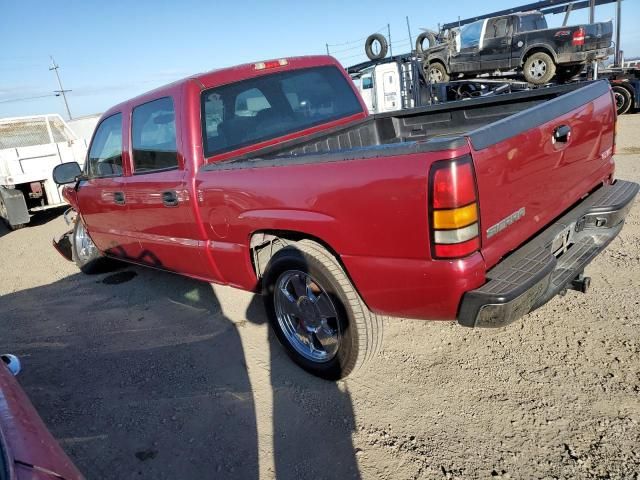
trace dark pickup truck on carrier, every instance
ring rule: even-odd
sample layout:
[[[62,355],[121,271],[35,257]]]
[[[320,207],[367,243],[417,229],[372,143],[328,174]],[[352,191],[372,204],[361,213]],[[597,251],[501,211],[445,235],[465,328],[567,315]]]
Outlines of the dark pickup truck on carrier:
[[[163,87],[113,107],[104,114],[95,131],[84,170],[72,163],[57,166],[53,174],[76,213],[73,229],[55,243],[58,249],[88,274],[111,257],[262,293],[272,326],[290,356],[305,369],[324,378],[341,378],[358,368],[380,348],[382,331],[381,315],[456,321],[468,327],[496,327],[509,324],[568,288],[586,290],[583,268],[619,234],[639,185],[614,178],[615,110],[611,89],[606,81],[567,85],[371,116],[340,63],[327,55],[260,62],[204,73]]]
[[[474,75],[515,69],[521,71],[528,82],[537,85],[548,83],[555,77],[561,82],[576,76],[588,62],[605,59],[613,53],[611,43],[613,27],[612,21],[580,25],[548,28],[544,14],[538,11],[532,11],[483,19],[458,27],[451,26],[441,32],[443,43],[424,49],[422,44],[427,35],[419,37],[417,47],[424,57],[425,68],[432,82],[444,82],[461,74]]]

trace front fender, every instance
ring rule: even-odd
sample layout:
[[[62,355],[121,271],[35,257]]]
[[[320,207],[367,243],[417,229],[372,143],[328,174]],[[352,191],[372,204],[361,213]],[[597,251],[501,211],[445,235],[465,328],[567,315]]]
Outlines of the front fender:
[[[62,190],[62,196],[69,204],[74,210],[78,211],[78,194],[77,190],[75,186],[65,185]]]

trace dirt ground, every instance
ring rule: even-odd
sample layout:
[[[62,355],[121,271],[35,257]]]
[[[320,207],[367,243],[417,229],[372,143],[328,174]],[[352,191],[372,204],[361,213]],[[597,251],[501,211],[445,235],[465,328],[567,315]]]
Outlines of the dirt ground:
[[[502,330],[470,330],[453,324],[392,319],[385,323],[385,342],[380,357],[358,377],[335,383],[315,379],[294,366],[268,332],[260,299],[246,292],[214,286],[155,271],[128,266],[115,273],[85,277],[50,248],[51,238],[66,228],[59,212],[40,218],[33,226],[14,232],[0,230],[0,351],[21,355],[24,370],[19,379],[45,421],[79,468],[91,479],[272,478],[286,479],[591,478],[640,478],[640,205],[637,201],[621,235],[588,268],[593,287],[587,295],[571,292]],[[623,116],[619,124],[617,176],[640,182],[640,114]]]

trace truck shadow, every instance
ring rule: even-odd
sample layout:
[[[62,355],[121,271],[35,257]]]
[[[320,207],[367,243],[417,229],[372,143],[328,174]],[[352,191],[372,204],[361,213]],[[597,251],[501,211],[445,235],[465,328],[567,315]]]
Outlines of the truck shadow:
[[[270,352],[270,380],[273,399],[273,430],[272,434],[274,455],[275,479],[329,478],[342,479],[360,479],[352,437],[355,426],[355,418],[350,394],[342,384],[322,380],[304,372],[290,360],[272,330],[268,328]],[[247,309],[246,316],[248,321],[257,324],[268,323],[262,299],[259,295],[254,295]]]
[[[51,284],[0,297],[0,350],[18,354],[24,363],[20,381],[49,428],[87,478],[115,479],[132,478],[229,478],[250,479],[259,477],[256,407],[238,326],[225,316],[210,284],[132,266],[127,281],[110,282],[107,276],[73,275]],[[277,478],[358,478],[351,436],[354,421],[350,398],[334,384],[313,378],[292,364],[274,340],[257,348],[271,348],[271,375],[273,402],[273,444]],[[255,298],[248,312],[252,322],[265,323],[264,315]]]

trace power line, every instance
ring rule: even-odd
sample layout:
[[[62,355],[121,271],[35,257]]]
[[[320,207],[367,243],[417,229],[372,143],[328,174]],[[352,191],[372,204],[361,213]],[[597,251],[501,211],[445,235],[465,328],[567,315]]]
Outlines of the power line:
[[[71,121],[72,117],[66,96],[66,92],[72,91],[70,90],[66,90],[63,88],[61,80],[58,72],[59,66],[55,62],[54,57],[50,56],[52,62],[52,66],[48,69],[54,71],[59,85],[60,90],[54,91],[57,94],[61,94],[63,98],[69,119]]]
[[[329,47],[338,47],[343,46],[352,45],[355,43],[359,43],[366,39],[369,35],[366,36],[355,40],[352,40],[340,43],[332,44],[325,44]],[[380,33],[388,28],[387,27],[386,25],[373,32],[374,33]]]
[[[61,94],[55,93],[53,94],[49,94],[36,96],[17,98],[10,99],[0,100],[0,103],[9,103],[37,99],[41,98],[58,96]]]

